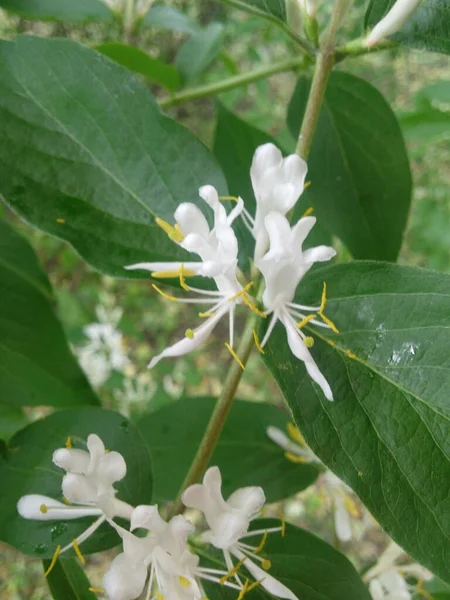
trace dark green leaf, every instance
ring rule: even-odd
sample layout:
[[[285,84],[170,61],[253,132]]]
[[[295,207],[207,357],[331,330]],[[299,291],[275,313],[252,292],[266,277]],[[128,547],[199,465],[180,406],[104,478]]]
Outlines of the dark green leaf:
[[[185,260],[189,255],[176,246],[153,222],[156,215],[173,223],[173,213],[180,202],[189,201],[205,206],[198,196],[198,187],[207,183],[217,186],[220,194],[226,194],[226,185],[220,169],[211,153],[185,128],[162,114],[146,87],[125,69],[98,53],[69,40],[54,40],[23,36],[14,43],[2,41],[0,69],[0,191],[9,204],[25,219],[48,232],[69,241],[82,256],[95,267],[114,276],[141,276],[124,270],[124,265],[149,260]]]
[[[423,587],[431,596],[433,600],[450,600],[450,585],[449,585],[437,578],[433,578],[433,579],[425,583]],[[420,600],[424,598],[423,594],[417,593],[413,600]]]
[[[118,490],[118,498],[133,505],[151,504],[152,476],[150,458],[146,444],[135,426],[118,413],[98,408],[81,408],[67,410],[55,413],[30,425],[15,435],[8,444],[8,452],[6,458],[0,462],[0,477],[3,485],[0,500],[0,539],[28,555],[43,558],[51,557],[58,545],[65,546],[85,530],[94,519],[88,518],[65,521],[41,521],[25,520],[17,513],[16,504],[20,497],[27,494],[42,494],[61,500],[61,485],[64,472],[52,463],[52,454],[58,447],[63,447],[69,435],[77,447],[83,447],[82,442],[92,433],[96,433],[103,441],[107,449],[118,451],[124,456],[127,466],[127,476],[115,486]],[[120,538],[109,525],[104,525],[81,546],[83,554],[101,551],[119,544]],[[66,555],[74,555],[71,549]]]
[[[250,178],[250,169],[254,152],[258,146],[267,143],[272,143],[279,146],[275,139],[268,134],[252,126],[229,111],[222,104],[217,103],[217,123],[213,149],[227,180],[228,188],[231,194],[243,198],[247,210],[254,216],[256,209],[256,203]],[[238,219],[235,228],[241,248],[245,248],[245,255],[252,257],[254,249],[254,242],[242,221]],[[310,246],[331,243],[331,236],[319,223],[314,229],[307,241]],[[310,205],[310,200],[306,191],[297,204],[295,210],[294,219],[300,217]]]
[[[74,558],[58,559],[47,577],[47,582],[53,597],[56,600],[96,600],[96,595],[91,591],[89,591],[90,583],[83,569]],[[50,560],[43,560],[44,573],[49,569],[51,562]]]
[[[145,16],[142,21],[144,25],[150,25],[176,31],[192,34],[196,33],[200,28],[199,24],[192,18],[178,10],[169,6],[160,5],[153,6]]]
[[[406,113],[399,116],[399,120],[406,139],[416,141],[425,142],[447,138],[450,134],[450,112],[445,112],[430,106],[410,113]]]
[[[286,20],[286,15],[287,13],[285,0],[219,0],[223,3],[252,13],[256,10],[266,14],[274,16],[282,20]]]
[[[302,285],[301,301],[308,304],[319,299],[323,281],[327,282],[329,297],[326,313],[335,322],[341,333],[337,335],[315,329],[316,341],[311,353],[331,386],[335,398],[334,402],[328,402],[306,374],[303,364],[294,358],[287,345],[285,331],[280,327],[275,330],[264,357],[291,408],[298,425],[314,452],[356,492],[386,531],[418,561],[446,580],[450,580],[450,497],[449,492],[450,470],[450,410],[449,406],[450,386],[450,277],[439,273],[408,267],[377,263],[354,262],[321,269],[307,277]]]
[[[262,556],[270,560],[271,566],[269,573],[287,587],[301,600],[370,600],[371,596],[351,563],[345,556],[323,541],[307,531],[287,524],[284,538],[278,533],[269,534]],[[236,597],[236,592],[214,583],[204,582],[205,590],[210,600],[230,600]],[[258,587],[247,595],[250,600],[264,600],[274,597]],[[258,529],[278,526],[279,522],[272,520],[257,520],[252,528]],[[248,543],[259,542],[260,538],[249,538]],[[245,574],[245,565],[239,573]]]
[[[25,426],[29,422],[23,411],[20,407],[10,406],[4,404],[0,404],[0,439],[7,440],[17,431]]]
[[[144,51],[136,47],[118,43],[107,43],[96,47],[95,49],[120,64],[132,71],[143,75],[151,81],[159,84],[170,90],[174,90],[180,85],[181,79],[177,69],[173,66],[151,57]]]
[[[113,14],[108,8],[105,3],[99,0],[0,0],[0,7],[20,15],[29,19],[44,20],[51,20],[67,22],[108,21],[113,21]]]
[[[194,34],[182,45],[177,54],[175,61],[175,65],[179,71],[188,82],[192,82],[219,56],[224,36],[224,26],[220,23],[210,23],[203,29]]]
[[[416,96],[419,99],[425,99],[429,101],[432,105],[439,106],[443,105],[448,106],[450,105],[450,81],[440,80],[424,88],[420,89]]]
[[[235,401],[211,460],[211,465],[218,465],[222,470],[225,495],[234,491],[238,486],[259,485],[264,489],[269,502],[280,500],[289,496],[313,483],[319,472],[313,465],[294,464],[285,459],[283,451],[267,437],[266,430],[269,424],[285,430],[290,415],[269,404]],[[177,494],[196,452],[210,418],[215,402],[207,398],[185,399],[142,418],[137,424],[150,449],[153,461],[155,501],[160,502],[173,499]]]
[[[356,258],[367,258],[395,261],[398,255],[409,209],[411,194],[411,178],[407,155],[400,128],[393,112],[379,92],[366,81],[342,72],[333,72],[330,79],[308,162],[311,185],[308,190],[310,199],[321,222],[332,232],[339,236]],[[289,107],[288,123],[294,135],[298,135],[310,85],[309,79],[300,78]]]
[[[45,274],[40,268],[32,249],[26,241],[4,222],[0,220],[0,338],[0,395],[2,402],[12,405],[41,405],[66,406],[84,404],[98,404],[98,400],[69,349],[63,330],[53,311],[54,300],[50,284]]]
[[[450,54],[450,0],[423,0],[398,33],[391,36],[393,40],[411,47]],[[371,28],[388,12],[396,0],[371,0],[365,16],[365,27]]]

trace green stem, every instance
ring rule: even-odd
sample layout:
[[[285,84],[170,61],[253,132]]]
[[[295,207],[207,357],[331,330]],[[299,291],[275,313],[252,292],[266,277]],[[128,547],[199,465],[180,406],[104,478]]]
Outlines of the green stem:
[[[238,386],[244,371],[237,361],[233,359],[224,383],[223,388],[199,447],[186,477],[170,512],[170,516],[176,515],[182,511],[183,507],[181,496],[184,490],[191,485],[200,481],[210,461],[213,452],[222,431]],[[237,350],[237,354],[244,367],[254,345],[253,332],[257,324],[258,316],[252,312],[247,319],[241,339]]]
[[[305,67],[308,61],[305,57],[296,57],[277,62],[250,72],[237,75],[220,81],[189,89],[160,100],[159,104],[161,108],[168,108],[175,105],[201,98],[214,96],[219,94],[252,82],[269,77],[272,75]]]
[[[359,38],[336,48],[336,62],[340,62],[346,58],[366,55],[376,53],[385,50],[389,50],[398,47],[398,44],[389,40],[380,41],[377,45],[371,48],[367,48],[363,43],[366,38]]]
[[[123,9],[122,19],[123,31],[123,41],[125,44],[129,44],[131,40],[132,33],[134,28],[135,20],[135,0],[124,0]]]

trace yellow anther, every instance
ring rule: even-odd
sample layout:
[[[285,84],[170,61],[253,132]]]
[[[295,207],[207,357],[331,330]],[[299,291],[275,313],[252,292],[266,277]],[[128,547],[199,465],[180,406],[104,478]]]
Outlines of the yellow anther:
[[[61,218],[59,218],[55,220],[58,222],[56,223],[63,224],[65,223],[65,219]]]
[[[284,455],[288,460],[294,463],[296,463],[303,464],[308,462],[308,460],[306,457],[297,455],[291,452],[285,452]]]
[[[358,476],[361,477],[364,475],[364,472],[360,471],[358,471]]]
[[[254,285],[253,282],[250,282],[242,289],[234,295],[227,299],[231,302],[233,301],[239,297],[242,296],[244,296],[249,289]]]
[[[184,265],[181,265],[180,270],[179,278],[180,282],[180,286],[186,291],[190,291],[190,289],[186,283],[185,278],[186,277],[195,275],[195,272],[191,270],[187,269],[184,268]]]
[[[237,600],[242,600],[248,591],[249,583],[249,579],[246,579],[244,585],[239,594]]]
[[[194,339],[194,331],[191,329],[187,329],[185,332],[185,336],[189,339]]]
[[[70,449],[72,448],[72,443],[71,436],[68,436],[65,443],[65,448]]]
[[[255,548],[254,552],[257,553],[261,552],[263,549],[267,540],[268,534],[268,533],[266,530],[263,535],[263,537],[259,545]]]
[[[217,315],[217,312],[199,312],[198,315],[201,318],[207,318],[212,317]]]
[[[251,309],[249,310],[251,310],[259,316],[266,319],[267,315],[265,313],[258,309],[256,305],[252,302],[247,294],[242,295],[244,303]]]
[[[156,593],[155,596],[157,600],[164,600],[164,595],[159,593]]]
[[[46,514],[48,512],[48,508],[45,504],[41,504],[40,507],[40,511],[42,514]]]
[[[264,578],[259,580],[258,580],[254,582],[247,588],[246,593],[250,592],[252,590],[263,582]]]
[[[303,327],[307,324],[317,316],[316,314],[310,314],[305,317],[300,321],[297,324],[297,328],[301,329]]]
[[[331,328],[333,332],[338,333],[340,332],[334,323],[334,322],[323,314],[319,313],[323,321]]]
[[[106,591],[105,590],[101,588],[89,587],[88,590],[96,594],[102,594]]]
[[[172,301],[178,301],[178,299],[177,298],[166,293],[162,291],[159,287],[154,284],[152,284],[152,286],[161,296],[167,300]]]
[[[311,181],[307,181],[304,185],[304,188],[302,189],[307,189],[312,183]],[[308,209],[311,210],[312,213],[313,209],[311,208],[312,209]]]
[[[271,561],[267,559],[266,559],[262,561],[261,565],[264,570],[269,570],[271,567]]]
[[[177,223],[175,226],[170,225],[169,223],[159,218],[156,218],[157,225],[165,231],[170,239],[178,243],[182,242],[184,238],[183,231],[182,233],[181,229]]]
[[[232,196],[219,196],[219,200],[228,200],[238,202],[238,197]]]
[[[225,345],[228,350],[233,357],[243,370],[245,370],[245,366],[241,360],[233,349],[230,345],[229,343],[225,342]]]
[[[64,496],[63,495],[62,499],[64,503],[68,505],[72,505],[72,502],[69,500]]]
[[[306,441],[305,440],[299,429],[294,424],[289,422],[286,427],[289,435],[291,438],[305,448],[307,447]]]
[[[56,563],[61,550],[61,545],[58,545],[53,556],[50,564],[47,570],[44,575],[45,577],[49,577],[48,576],[53,569]]]
[[[314,211],[315,210],[311,207],[309,207],[303,214],[301,218],[307,217],[307,216],[311,215]],[[308,182],[308,187],[310,184],[310,182]],[[305,187],[306,189],[306,186]]]
[[[261,354],[266,354],[261,346],[256,330],[253,330],[253,335],[256,347]]]
[[[76,539],[75,538],[72,542],[72,545],[76,554],[80,561],[83,565],[86,563],[86,559],[85,558],[82,554],[80,550],[79,546]]]
[[[420,595],[421,595],[428,600],[433,600],[433,596],[426,590],[423,587],[423,579],[420,579],[417,583],[416,588],[416,592]]]
[[[324,282],[323,285],[323,289],[322,293],[320,309],[319,309],[318,313],[324,322],[325,323],[331,328],[333,332],[338,333],[339,333],[339,331],[333,321],[324,315],[323,312],[325,308],[327,300],[326,294],[327,288],[326,282]]]
[[[183,576],[179,576],[178,578],[181,585],[186,588],[191,586],[191,582],[185,577]]]
[[[286,524],[284,516],[282,511],[280,509],[280,513],[281,527],[281,536],[284,537],[286,532]]]
[[[226,581],[238,573],[239,570],[245,561],[247,557],[245,557],[239,561],[227,574],[220,578],[219,582],[223,585]]]
[[[357,357],[354,353],[349,350],[346,350],[345,352],[346,356],[347,356],[352,359],[356,359]]]
[[[303,342],[307,348],[312,348],[314,345],[314,338],[310,336],[308,336],[303,339]]]
[[[360,512],[356,504],[351,497],[346,495],[345,498],[344,502],[347,509],[349,513],[352,517],[356,518],[360,516]]]

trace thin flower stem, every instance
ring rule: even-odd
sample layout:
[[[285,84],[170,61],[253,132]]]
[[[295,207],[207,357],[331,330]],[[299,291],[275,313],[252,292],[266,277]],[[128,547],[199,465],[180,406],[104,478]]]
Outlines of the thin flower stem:
[[[202,98],[214,96],[230,90],[271,76],[271,75],[303,68],[310,62],[305,57],[301,56],[273,63],[250,72],[237,75],[223,80],[189,89],[180,92],[169,97],[163,98],[159,101],[160,107],[165,109],[182,103]]]
[[[235,359],[231,364],[223,386],[222,392],[215,407],[204,435],[187,475],[170,512],[171,517],[183,511],[183,505],[181,501],[181,496],[184,490],[191,485],[200,481],[207,468],[213,452],[222,431],[238,386],[244,371]],[[236,352],[241,362],[245,365],[254,345],[253,331],[257,326],[259,316],[252,311],[246,322],[240,342]]]

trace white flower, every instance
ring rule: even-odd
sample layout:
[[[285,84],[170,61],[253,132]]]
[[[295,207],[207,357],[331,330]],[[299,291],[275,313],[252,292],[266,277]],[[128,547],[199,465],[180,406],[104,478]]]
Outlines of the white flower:
[[[122,455],[116,451],[107,452],[101,439],[95,434],[90,434],[87,440],[88,451],[71,448],[70,437],[66,448],[60,448],[53,453],[53,463],[66,471],[62,483],[62,493],[67,504],[60,502],[49,497],[37,494],[25,495],[19,499],[17,507],[19,513],[23,518],[41,520],[63,520],[74,519],[95,515],[98,519],[70,544],[63,548],[58,548],[57,553],[64,552],[72,546],[79,555],[78,546],[95,532],[106,519],[116,517],[130,518],[132,507],[116,498],[117,490],[112,486],[126,475],[126,464]]]
[[[265,225],[270,241],[270,250],[255,263],[265,278],[265,290],[263,296],[264,311],[267,315],[272,314],[266,333],[260,345],[261,350],[265,346],[277,322],[280,321],[286,329],[288,343],[293,354],[305,363],[308,374],[320,386],[328,400],[333,400],[331,388],[319,369],[308,349],[313,343],[313,338],[304,335],[301,328],[309,322],[322,327],[330,328],[337,333],[336,327],[323,313],[326,301],[325,286],[320,306],[306,306],[293,302],[297,287],[304,276],[314,263],[330,260],[336,253],[332,247],[320,246],[303,251],[301,246],[317,220],[312,216],[303,217],[292,228],[286,218],[281,213],[271,212],[265,217]],[[323,322],[316,320],[319,315]],[[305,314],[312,311],[314,314]]]
[[[205,341],[219,322],[225,315],[229,315],[229,341],[226,345],[236,359],[233,349],[234,339],[234,312],[237,304],[244,303],[257,312],[257,309],[246,294],[248,287],[243,288],[237,280],[238,256],[238,243],[231,225],[244,208],[241,198],[228,216],[220,201],[217,192],[212,186],[205,186],[199,189],[199,194],[214,211],[214,227],[210,230],[207,220],[198,207],[191,203],[182,203],[175,211],[176,224],[173,226],[157,218],[157,223],[166,231],[172,240],[186,250],[198,255],[201,260],[196,262],[174,262],[140,263],[124,267],[128,269],[142,269],[151,271],[154,278],[170,278],[179,277],[181,286],[188,291],[195,291],[201,297],[184,299],[176,298],[161,291],[157,286],[153,285],[154,289],[170,301],[209,305],[207,313],[200,313],[200,317],[207,317],[204,323],[195,329],[187,329],[185,337],[151,360],[149,368],[154,367],[163,357],[178,357],[195,349]],[[218,291],[209,291],[186,286],[185,277],[197,275],[214,279]]]
[[[269,240],[265,226],[265,218],[269,212],[275,211],[285,216],[294,206],[304,189],[304,183],[307,171],[307,163],[296,154],[283,158],[279,149],[269,142],[257,148],[254,154],[250,172],[252,184],[256,200],[256,211],[254,219],[245,208],[242,214],[244,221],[256,240],[255,251],[255,261],[259,259],[267,249]]]
[[[266,431],[268,437],[285,451],[285,457],[292,462],[301,463],[317,463],[321,464],[321,462],[307,445],[300,431],[292,423],[288,423],[287,428],[290,438],[283,431],[278,428],[273,426],[269,426]]]
[[[296,596],[285,586],[275,578],[269,575],[265,569],[270,568],[270,561],[257,555],[262,549],[268,533],[276,531],[283,531],[282,527],[263,530],[248,531],[251,520],[258,515],[265,501],[265,496],[261,487],[247,487],[238,489],[225,501],[221,493],[222,478],[218,467],[211,467],[206,471],[202,484],[195,484],[186,489],[182,496],[182,500],[185,506],[199,510],[204,514],[209,528],[202,536],[203,541],[208,542],[223,552],[225,562],[229,570],[227,576],[222,581],[234,578],[240,588],[249,591],[248,581],[243,585],[238,573],[240,567],[244,566],[261,586],[276,597],[296,600]],[[261,534],[264,536],[261,545],[254,547],[241,540]],[[232,557],[237,558],[239,562],[234,566]],[[262,568],[253,561],[255,560],[261,563]]]
[[[378,42],[395,33],[402,27],[413,12],[417,8],[421,1],[422,0],[397,0],[389,11],[375,26],[366,38],[365,44],[367,47],[371,47],[377,44]]]

